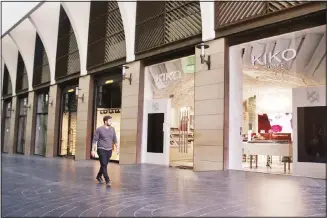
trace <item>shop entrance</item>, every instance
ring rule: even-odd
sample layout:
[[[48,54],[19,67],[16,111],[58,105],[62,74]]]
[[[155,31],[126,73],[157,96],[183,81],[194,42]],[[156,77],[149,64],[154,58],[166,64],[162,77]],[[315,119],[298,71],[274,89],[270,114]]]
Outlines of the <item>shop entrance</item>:
[[[44,156],[45,154],[47,135],[47,131],[48,111],[48,103],[49,97],[47,92],[43,93],[39,93],[37,96],[36,120],[35,133],[35,143],[34,154]]]
[[[146,146],[142,146],[142,162],[154,164],[163,165],[169,166],[170,160],[170,138],[171,116],[171,99],[157,99],[155,100],[150,100],[146,101],[146,107],[145,109],[146,113],[143,120],[144,123],[147,127],[145,138],[146,136]]]
[[[298,161],[298,149],[307,149],[309,157],[310,143],[317,142],[315,146],[321,148],[316,157],[311,155],[311,160],[320,161],[326,157],[327,149],[322,147],[326,141],[327,131],[319,131],[327,128],[326,121],[317,121],[311,127],[307,124],[307,129],[299,133],[298,121],[299,117],[298,110],[301,107],[325,106],[316,99],[311,100],[311,96],[321,91],[326,84],[326,25],[312,28],[250,42],[230,47],[229,52],[229,66],[230,72],[229,87],[229,168],[231,169],[282,174],[292,174],[295,170],[297,175],[302,173]],[[307,148],[302,148],[297,140],[298,134],[320,138],[316,141],[307,141]],[[313,117],[320,114],[312,114]]]
[[[74,87],[65,88],[62,94],[61,115],[61,128],[59,144],[59,156],[69,157],[73,157],[75,156],[76,146],[76,134],[77,112],[77,92],[78,87],[74,85]]]
[[[185,168],[193,168],[193,147],[194,137],[193,132],[194,134],[193,123],[194,113],[192,107],[182,107],[180,108],[172,108],[172,124],[170,130],[170,166],[174,167]]]
[[[95,106],[94,111],[94,131],[99,127],[103,125],[103,116],[112,116],[112,125],[115,129],[118,145],[120,145],[120,132],[121,110],[121,103],[122,83],[122,79],[120,71],[117,76],[105,77],[96,78],[95,96],[96,94],[94,105]],[[119,161],[119,155],[117,152],[113,152],[110,160],[115,161]],[[96,154],[95,158],[98,158],[98,155]]]
[[[164,165],[186,169],[193,169],[193,144],[194,138],[193,134],[194,130],[193,124],[194,116],[194,76],[195,56],[190,56],[145,67],[144,116],[144,132],[142,148],[142,162]]]
[[[24,154],[25,143],[25,139],[26,125],[27,114],[28,106],[27,108],[28,103],[28,99],[27,97],[23,97],[19,99],[19,113],[18,126],[16,150],[16,153],[20,154]]]
[[[11,108],[11,100],[9,101],[5,101],[4,104],[4,114],[3,123],[4,123],[2,139],[2,144],[1,146],[2,152],[7,153],[8,151],[8,139],[10,132],[10,122],[12,109]]]

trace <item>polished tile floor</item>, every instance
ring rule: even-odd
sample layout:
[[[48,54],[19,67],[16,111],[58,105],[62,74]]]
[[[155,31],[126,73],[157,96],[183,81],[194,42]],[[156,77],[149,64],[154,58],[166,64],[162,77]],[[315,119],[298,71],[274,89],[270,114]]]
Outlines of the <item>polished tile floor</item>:
[[[130,166],[122,166],[112,163],[109,167],[111,179],[113,183],[112,188],[107,188],[103,185],[96,184],[94,178],[98,169],[98,161],[76,161],[58,158],[47,159],[40,157],[2,154],[2,217],[114,217],[121,216],[125,217],[174,216],[202,217],[215,216],[315,216],[319,217],[326,216],[326,181],[313,179],[280,175],[272,175],[261,173],[230,171],[196,173],[192,171],[145,164]]]

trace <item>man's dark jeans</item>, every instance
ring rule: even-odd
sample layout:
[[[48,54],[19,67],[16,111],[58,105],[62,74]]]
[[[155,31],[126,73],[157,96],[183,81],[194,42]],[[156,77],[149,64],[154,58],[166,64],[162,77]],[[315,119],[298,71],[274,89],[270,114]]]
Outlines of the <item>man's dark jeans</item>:
[[[109,150],[97,149],[97,152],[99,157],[100,165],[100,169],[98,173],[97,178],[99,178],[103,175],[106,182],[108,183],[110,180],[107,171],[107,166],[111,157],[112,153],[112,150]]]

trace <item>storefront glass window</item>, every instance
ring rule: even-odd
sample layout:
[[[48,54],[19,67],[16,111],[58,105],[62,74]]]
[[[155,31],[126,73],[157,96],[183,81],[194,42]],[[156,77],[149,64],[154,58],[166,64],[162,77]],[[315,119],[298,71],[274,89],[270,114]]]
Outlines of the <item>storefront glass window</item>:
[[[326,25],[310,28],[232,46],[229,50],[230,98],[229,114],[233,116],[229,125],[233,127],[242,126],[241,130],[237,129],[230,129],[229,142],[229,162],[233,169],[241,169],[277,173],[292,173],[303,167],[311,169],[299,162],[327,163],[327,120],[325,114],[327,114],[326,100],[326,57],[325,53],[326,43]],[[312,173],[303,171],[295,172],[306,176]],[[237,101],[243,101],[242,105],[236,105]],[[320,174],[317,169],[315,176]],[[239,158],[242,153],[244,158]],[[313,166],[318,169],[319,165]],[[239,137],[241,131],[242,138]],[[325,174],[325,170],[320,172]]]
[[[62,156],[73,156],[75,155],[76,147],[76,136],[77,114],[77,104],[76,89],[75,87],[67,90],[63,93],[62,100],[62,110],[61,131],[61,135],[60,144],[59,155]]]
[[[115,129],[118,142],[118,145],[120,145],[120,130],[121,108],[121,92],[122,82],[114,82],[98,86],[97,85],[96,92],[97,99],[96,104],[96,112],[94,121],[95,123],[95,129],[103,125],[103,116],[112,116],[112,125]],[[111,160],[119,161],[119,154],[113,151],[112,155]],[[95,158],[98,158],[98,155],[96,154]]]
[[[18,135],[17,142],[16,153],[20,153],[22,154],[24,153],[25,143],[26,122],[27,113],[28,107],[27,109],[28,102],[28,98],[22,98],[20,99],[19,100],[19,111],[18,130]]]
[[[171,107],[170,138],[170,166],[182,166],[193,167],[193,153],[194,131],[194,89],[195,55],[186,57],[154,65],[145,68],[145,99],[149,100],[154,99],[171,99]]]
[[[11,109],[11,101],[9,102],[5,102],[4,106],[5,112],[4,110],[5,115],[4,118],[4,129],[3,142],[2,146],[3,152],[7,153],[8,151],[8,139],[10,132],[10,127]]]
[[[40,155],[45,155],[46,142],[47,136],[47,127],[48,107],[48,95],[47,93],[43,93],[38,95],[37,99],[36,124],[36,128],[35,135],[36,133],[35,142],[35,151],[34,149],[35,154]]]

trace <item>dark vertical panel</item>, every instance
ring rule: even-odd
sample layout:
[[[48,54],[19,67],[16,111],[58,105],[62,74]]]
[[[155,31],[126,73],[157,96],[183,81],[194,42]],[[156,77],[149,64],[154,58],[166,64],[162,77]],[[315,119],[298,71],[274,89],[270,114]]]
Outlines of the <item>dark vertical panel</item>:
[[[118,60],[126,56],[126,48],[125,37],[122,19],[118,5],[117,1],[95,2],[91,2],[89,28],[88,48],[87,65],[88,69],[108,63],[113,61]]]
[[[202,30],[201,17],[200,5],[199,1],[164,1],[158,2],[138,1],[137,4],[136,27],[135,44],[135,49],[136,53],[139,53],[168,44],[192,37],[200,35]]]
[[[2,89],[3,96],[11,95],[12,93],[12,85],[11,80],[8,69],[6,65],[4,65],[4,73],[3,77],[4,75],[3,82],[3,91]]]
[[[17,70],[16,83],[16,92],[17,92],[29,89],[28,88],[28,78],[26,68],[22,57],[19,51],[18,54]]]
[[[55,77],[56,79],[80,72],[80,62],[79,51],[77,42],[75,34],[69,19],[65,11],[61,5],[60,10],[59,24],[58,39],[57,51],[56,64],[56,68]]]
[[[49,82],[50,82],[50,72],[48,58],[43,44],[38,34],[36,34],[35,52],[34,61],[34,65],[33,82],[33,86],[35,86]]]
[[[320,106],[316,107],[303,107],[297,109],[297,119],[298,141],[298,162],[327,163],[327,106]]]
[[[163,153],[163,140],[164,134],[163,129],[164,117],[164,113],[158,113],[154,114],[148,114],[148,125],[147,144],[147,152],[154,153]]]

